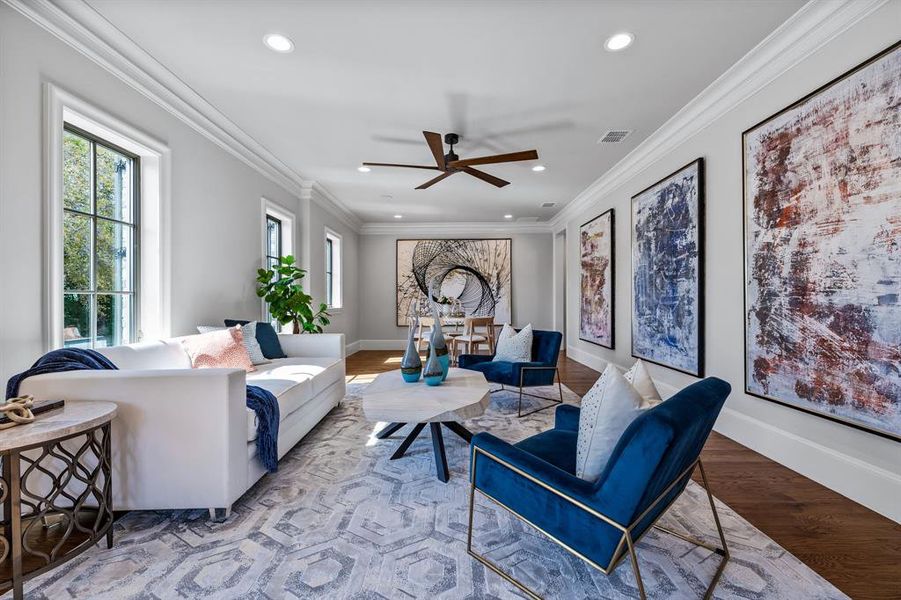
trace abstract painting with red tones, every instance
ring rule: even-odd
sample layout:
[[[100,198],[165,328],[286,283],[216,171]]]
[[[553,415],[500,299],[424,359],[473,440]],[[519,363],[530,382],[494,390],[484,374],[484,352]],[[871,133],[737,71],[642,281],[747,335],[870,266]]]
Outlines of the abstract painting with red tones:
[[[901,43],[896,45],[744,133],[746,392],[901,441]]]
[[[612,208],[580,227],[580,265],[581,269],[580,292],[580,339],[609,348],[614,349],[614,211]]]

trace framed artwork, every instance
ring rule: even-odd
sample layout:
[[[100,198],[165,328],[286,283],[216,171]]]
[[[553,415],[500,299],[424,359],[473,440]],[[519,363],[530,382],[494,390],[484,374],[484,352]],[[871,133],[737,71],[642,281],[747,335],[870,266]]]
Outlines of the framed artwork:
[[[704,372],[704,160],[699,158],[632,197],[631,214],[632,289],[632,356],[702,378]]]
[[[752,395],[901,441],[901,139],[898,100],[901,96],[901,42],[884,51],[743,133],[745,322],[745,391]]]
[[[614,344],[614,209],[611,208],[580,227],[579,243],[580,247],[580,339],[612,349]]]
[[[427,299],[429,285],[433,282],[437,284],[438,295],[458,302],[467,316],[494,316],[497,323],[512,322],[512,270],[511,239],[456,239],[396,240],[396,326],[407,326],[411,315],[412,307],[417,300],[421,302]]]

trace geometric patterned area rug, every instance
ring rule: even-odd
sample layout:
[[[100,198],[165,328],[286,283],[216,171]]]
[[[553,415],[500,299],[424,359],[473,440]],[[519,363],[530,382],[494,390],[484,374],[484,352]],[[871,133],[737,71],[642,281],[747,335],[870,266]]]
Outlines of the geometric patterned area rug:
[[[408,427],[381,441],[374,436],[383,425],[364,421],[358,394],[363,385],[350,384],[346,400],[280,461],[278,473],[265,476],[235,504],[231,517],[224,523],[211,523],[206,510],[130,512],[116,523],[114,549],[100,545],[25,586],[27,599],[165,599],[204,598],[227,599],[499,599],[523,597],[515,588],[471,558],[466,551],[468,484],[467,444],[449,431],[444,437],[452,479],[445,485],[436,478],[430,437],[426,429],[400,460],[387,459],[408,431]],[[545,597],[565,599],[634,598],[638,594],[629,560],[624,560],[608,578],[483,497],[478,496],[474,545]],[[715,591],[715,598],[846,598],[838,590],[722,503],[717,504],[732,556]],[[669,535],[652,531],[638,543],[638,556],[649,598],[700,598],[720,558]],[[553,408],[520,419],[515,416],[515,394],[495,393],[486,415],[465,423],[472,432],[489,431],[511,443],[553,426]],[[719,543],[703,489],[693,482],[660,523],[707,541]],[[578,396],[565,389],[567,403],[578,403]]]

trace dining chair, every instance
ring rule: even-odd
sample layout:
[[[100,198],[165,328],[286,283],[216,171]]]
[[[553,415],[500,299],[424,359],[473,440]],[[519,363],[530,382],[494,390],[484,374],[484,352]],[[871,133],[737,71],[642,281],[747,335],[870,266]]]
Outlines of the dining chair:
[[[419,317],[419,325],[417,330],[414,334],[414,339],[418,351],[422,352],[426,349],[430,339],[434,321],[434,317]],[[423,346],[425,344],[425,349]]]
[[[494,354],[495,337],[494,336],[494,317],[489,316],[487,317],[466,317],[464,324],[464,333],[451,339],[451,353],[455,363],[456,363],[458,352],[458,345],[463,345],[467,354],[477,353],[482,344],[488,344],[490,354]]]

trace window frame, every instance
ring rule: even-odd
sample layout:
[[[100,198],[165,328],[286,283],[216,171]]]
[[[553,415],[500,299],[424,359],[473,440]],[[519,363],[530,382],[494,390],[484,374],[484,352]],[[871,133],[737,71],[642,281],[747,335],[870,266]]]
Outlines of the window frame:
[[[343,285],[343,239],[341,235],[325,226],[324,247],[324,272],[323,276],[324,280],[326,304],[330,313],[338,313],[344,308]]]
[[[270,219],[277,221],[280,225],[279,246],[280,258],[285,256],[294,255],[293,250],[294,246],[295,218],[288,210],[262,196],[261,201],[261,253],[262,269],[270,269],[269,261],[268,224]],[[276,331],[280,331],[281,325],[274,321],[269,313],[267,304],[262,297],[260,303],[261,316],[260,321],[272,324]]]
[[[163,339],[171,337],[171,167],[171,150],[165,143],[100,106],[87,101],[51,82],[44,82],[42,86],[43,96],[42,158],[41,163],[43,212],[42,221],[43,279],[42,300],[42,344],[44,352],[63,347],[64,328],[63,263],[63,124],[68,122],[140,157],[140,223],[141,247],[139,292],[140,320],[136,339]]]
[[[64,119],[62,129],[60,151],[65,154],[62,148],[67,133],[83,138],[90,143],[90,212],[65,207],[65,189],[61,187],[62,197],[61,205],[63,221],[67,213],[88,218],[91,224],[89,274],[90,290],[67,290],[65,284],[65,264],[62,271],[63,282],[60,288],[64,307],[66,295],[86,296],[90,298],[90,319],[88,335],[81,335],[89,341],[89,348],[97,348],[98,296],[129,296],[130,300],[128,340],[124,344],[139,342],[141,326],[141,156],[78,126]],[[131,291],[98,290],[96,280],[97,256],[97,224],[102,221],[131,228],[130,266],[131,278]],[[97,146],[128,157],[132,162],[130,186],[131,190],[130,204],[131,222],[100,215],[97,211]],[[65,227],[59,242],[65,247]],[[60,347],[66,347],[64,338]],[[65,329],[65,320],[61,323]]]

